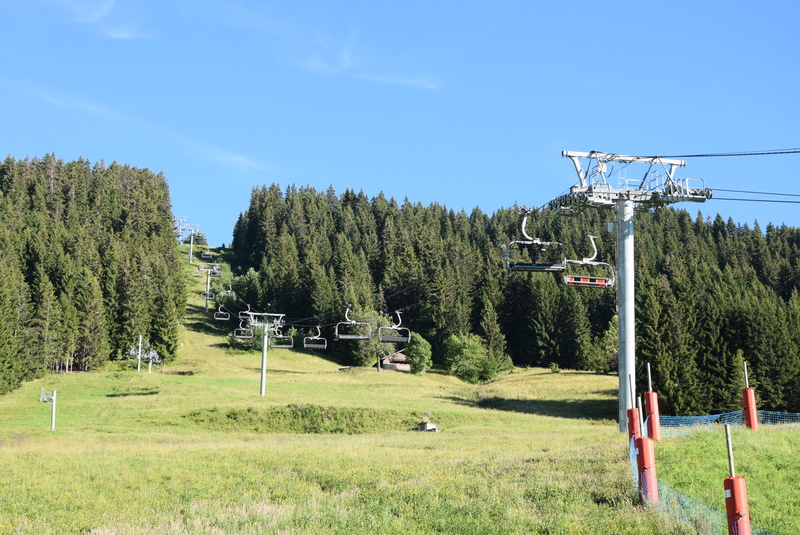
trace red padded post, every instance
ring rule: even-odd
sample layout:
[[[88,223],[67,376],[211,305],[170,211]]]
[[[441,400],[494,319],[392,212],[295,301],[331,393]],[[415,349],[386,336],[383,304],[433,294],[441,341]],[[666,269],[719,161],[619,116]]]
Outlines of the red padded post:
[[[654,504],[659,502],[654,449],[654,441],[646,437],[638,437],[634,439],[636,451],[639,477],[639,495],[642,503],[650,503]]]
[[[645,417],[647,424],[647,436],[657,442],[661,442],[660,417],[658,402],[658,397],[656,392],[649,391],[644,393],[644,399]]]
[[[634,438],[641,435],[640,427],[639,422],[639,412],[638,408],[631,408],[626,411],[628,422],[628,427],[629,439]]]
[[[754,431],[758,431],[758,420],[754,390],[751,388],[746,388],[742,390],[743,402],[743,409],[745,422],[746,426]]]
[[[747,495],[746,490],[745,478],[740,476],[738,477],[727,477],[724,482],[725,497],[728,525],[728,531],[729,535],[751,535],[751,528]]]

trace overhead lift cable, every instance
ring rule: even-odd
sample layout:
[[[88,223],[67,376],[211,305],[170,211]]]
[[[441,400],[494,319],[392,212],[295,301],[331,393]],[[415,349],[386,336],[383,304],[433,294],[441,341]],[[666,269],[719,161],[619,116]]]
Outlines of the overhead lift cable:
[[[792,148],[788,149],[776,149],[756,151],[737,152],[719,153],[692,154],[686,155],[661,156],[665,158],[689,158],[712,157],[723,157],[746,156],[778,155],[787,154],[796,154],[800,153],[800,148]]]

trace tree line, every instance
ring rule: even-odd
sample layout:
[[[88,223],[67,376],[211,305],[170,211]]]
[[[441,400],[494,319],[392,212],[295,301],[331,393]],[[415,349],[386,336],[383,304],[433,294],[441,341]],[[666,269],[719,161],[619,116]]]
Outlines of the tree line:
[[[615,372],[617,365],[616,289],[565,287],[556,273],[510,273],[506,268],[501,246],[522,238],[519,206],[502,208],[490,215],[475,207],[469,214],[435,203],[425,206],[406,199],[400,203],[381,194],[371,198],[349,189],[338,195],[332,187],[323,192],[313,188],[273,185],[253,188],[248,209],[239,215],[234,229],[230,255],[238,295],[257,310],[286,313],[288,322],[305,329],[320,323],[331,337],[335,322],[344,320],[344,303],[352,305],[350,318],[380,318],[388,324],[394,310],[402,310],[403,323],[432,344],[434,363],[458,372],[466,363],[452,351],[454,347],[470,348],[467,353],[481,356],[464,375],[470,380],[486,380],[513,365]],[[645,366],[649,361],[665,413],[690,414],[730,410],[739,408],[745,359],[749,364],[751,383],[756,384],[762,409],[800,411],[800,300],[798,296],[800,231],[786,226],[751,227],[717,216],[712,219],[670,207],[639,212],[636,216],[636,313],[638,381],[646,381]],[[597,235],[598,260],[615,263],[615,237],[605,229],[616,216],[614,210],[590,210],[571,218],[545,211],[532,211],[526,231],[541,240],[564,243],[567,258],[580,259],[592,254],[587,232]],[[365,364],[371,356],[355,351],[350,342],[334,345],[341,359]]]
[[[50,154],[40,158],[16,160],[9,155],[0,165],[0,355],[0,393],[7,392],[23,382],[49,372],[94,370],[108,360],[127,358],[127,350],[141,335],[162,358],[171,359],[176,355],[181,320],[185,306],[184,277],[178,258],[167,183],[163,175],[125,165],[95,163],[81,159],[66,163]]]
[[[386,326],[397,320],[394,311],[401,311],[403,324],[432,344],[434,363],[472,381],[486,381],[513,365],[615,372],[617,363],[616,290],[565,287],[557,274],[507,272],[501,247],[521,238],[519,206],[502,208],[489,215],[476,208],[468,214],[437,203],[427,205],[356,192],[273,185],[253,188],[249,207],[236,220],[230,252],[236,290],[243,300],[258,310],[285,313],[290,326],[310,331],[319,324],[329,340],[349,303],[350,317]],[[183,274],[176,247],[167,183],[162,175],[116,163],[63,162],[50,155],[18,161],[9,156],[0,166],[0,350],[0,393],[49,371],[93,370],[109,359],[123,359],[140,334],[163,358],[175,357],[185,300]],[[670,207],[636,214],[636,315],[638,380],[645,385],[644,365],[649,361],[665,413],[688,414],[738,409],[745,360],[764,409],[800,411],[800,301],[798,297],[800,230],[784,226],[751,227]],[[567,258],[578,259],[592,255],[586,233],[597,234],[598,260],[615,261],[615,239],[605,228],[615,217],[614,210],[590,210],[572,218],[534,210],[525,229],[533,237],[564,244]],[[342,341],[332,346],[340,359],[366,365],[386,346]]]

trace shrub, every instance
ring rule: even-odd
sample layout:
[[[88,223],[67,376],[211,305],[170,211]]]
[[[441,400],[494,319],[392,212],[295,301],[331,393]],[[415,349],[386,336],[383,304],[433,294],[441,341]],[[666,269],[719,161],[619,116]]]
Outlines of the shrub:
[[[411,338],[406,347],[405,353],[408,357],[410,361],[411,371],[416,374],[421,374],[431,368],[432,364],[432,353],[430,343],[417,333],[412,333]]]
[[[493,378],[492,368],[487,347],[479,336],[472,334],[453,334],[444,343],[444,361],[449,373],[465,381],[472,383],[478,383]]]

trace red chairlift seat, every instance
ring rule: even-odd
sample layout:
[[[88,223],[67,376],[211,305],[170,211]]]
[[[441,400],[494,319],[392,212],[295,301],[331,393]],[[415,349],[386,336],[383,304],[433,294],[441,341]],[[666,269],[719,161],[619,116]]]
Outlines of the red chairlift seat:
[[[600,267],[611,274],[611,277],[586,274],[578,274],[574,272],[566,272],[563,276],[564,284],[570,286],[584,287],[607,288],[613,287],[615,280],[615,272],[612,266],[607,263],[593,260],[597,255],[597,249],[594,235],[587,235],[593,247],[594,253],[591,257],[580,260],[565,260],[568,265]]]

